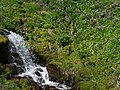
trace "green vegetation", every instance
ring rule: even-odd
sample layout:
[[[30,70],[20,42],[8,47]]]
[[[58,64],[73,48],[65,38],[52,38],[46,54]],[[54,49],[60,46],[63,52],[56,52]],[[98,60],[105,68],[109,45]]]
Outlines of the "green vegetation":
[[[39,54],[39,56],[45,59],[47,63],[55,64],[59,66],[63,72],[64,77],[61,77],[60,80],[66,80],[70,75],[74,82],[74,88],[79,88],[82,90],[117,90],[118,88],[116,82],[116,76],[120,74],[120,34],[120,0],[0,0],[0,27],[13,31],[22,35],[29,44],[33,50]],[[1,42],[1,35],[0,40]]]
[[[6,38],[2,35],[0,35],[0,43],[6,43],[7,42],[7,38]]]
[[[0,32],[0,43],[6,43],[8,41],[6,37],[1,34],[2,32],[1,30]]]
[[[5,65],[0,65],[0,89],[3,90],[31,90],[31,87],[29,83],[28,84],[28,80],[24,79],[21,79],[23,78],[16,80],[18,79],[12,79],[10,80],[6,79],[10,76],[8,75],[11,75],[12,70],[11,72],[10,68],[3,66]]]

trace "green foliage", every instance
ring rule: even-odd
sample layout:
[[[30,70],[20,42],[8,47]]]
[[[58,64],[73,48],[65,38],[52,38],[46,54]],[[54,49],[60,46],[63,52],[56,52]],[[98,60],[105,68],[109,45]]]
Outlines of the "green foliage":
[[[56,34],[56,40],[59,45],[64,46],[68,45],[70,42],[70,40],[68,39],[70,39],[68,34],[67,34],[63,32],[64,33],[60,32],[62,33],[59,32],[57,36]]]
[[[0,34],[0,43],[6,43],[8,41],[6,37]]]
[[[11,70],[7,67],[1,65],[0,68],[0,76],[2,77],[3,76],[7,78],[8,76],[11,72]]]
[[[8,29],[18,33],[22,35],[28,42],[33,50],[38,53],[40,57],[46,58],[47,63],[53,63],[59,65],[65,77],[61,77],[62,80],[67,79],[70,75],[75,81],[74,87],[78,87],[82,90],[115,90],[116,85],[115,82],[115,77],[120,74],[119,68],[120,66],[120,32],[119,28],[120,24],[120,10],[119,6],[120,2],[119,0],[81,0],[22,0],[22,3],[18,0],[0,0],[0,27]],[[0,42],[1,40],[5,41],[1,35]],[[86,81],[85,78],[90,78],[90,80]],[[25,87],[24,85],[21,87]]]
[[[4,36],[2,35],[2,31],[0,29],[0,43],[5,43],[9,40]]]
[[[0,88],[3,90],[21,90],[23,89],[19,88],[16,82],[17,81],[11,80],[6,80],[5,78],[1,78],[0,81]]]
[[[26,79],[20,79],[19,84],[21,88],[27,90],[31,90],[31,87],[29,83],[28,85],[28,80]]]
[[[7,79],[11,73],[13,71],[9,70],[11,69],[2,65],[0,65],[0,89],[3,90],[31,90],[31,86],[28,84],[28,80],[26,79],[20,79],[19,83],[17,79],[16,81],[17,77],[16,79],[8,80]]]

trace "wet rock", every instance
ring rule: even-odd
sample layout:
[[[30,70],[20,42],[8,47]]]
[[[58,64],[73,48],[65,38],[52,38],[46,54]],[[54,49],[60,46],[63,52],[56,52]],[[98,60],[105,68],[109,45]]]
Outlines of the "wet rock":
[[[72,78],[71,77],[70,75],[67,80],[66,79],[65,84],[71,87],[72,87],[74,82]]]
[[[56,82],[58,79],[56,77],[52,77],[51,75],[50,80]]]
[[[26,75],[25,77],[29,79],[30,82],[34,81],[32,80],[34,79],[30,76]]]
[[[9,50],[7,44],[8,46],[8,42],[4,43],[0,43],[0,63],[4,64],[8,64],[9,60],[8,62],[9,58]]]
[[[4,29],[3,32],[5,35],[9,35],[10,33],[8,30]]]
[[[42,81],[40,82],[45,83],[45,80],[41,79]]]
[[[61,79],[62,76],[62,78],[66,76],[63,76],[63,75],[60,69],[57,65],[51,64],[47,64],[47,67],[46,65],[50,78],[50,80],[55,82],[64,83],[66,85],[71,86],[69,87],[73,86],[73,78],[72,80],[71,76],[67,78],[63,79],[65,80]]]
[[[53,86],[46,85],[44,89],[45,90],[58,90]]]
[[[57,65],[51,64],[47,64],[47,67],[46,65],[50,78],[51,76],[51,80],[54,81],[55,81],[55,78],[57,81],[57,77],[58,79],[61,75],[61,72],[59,67]],[[53,79],[54,80],[52,80],[52,79]]]
[[[38,76],[41,76],[41,74],[37,71],[34,73]]]
[[[31,82],[32,86],[32,90],[44,90],[35,82],[33,81]]]
[[[43,82],[43,79],[41,78],[37,79],[41,82]],[[40,83],[39,82],[39,84],[40,84]]]
[[[40,68],[35,69],[41,72],[42,72],[44,71]]]

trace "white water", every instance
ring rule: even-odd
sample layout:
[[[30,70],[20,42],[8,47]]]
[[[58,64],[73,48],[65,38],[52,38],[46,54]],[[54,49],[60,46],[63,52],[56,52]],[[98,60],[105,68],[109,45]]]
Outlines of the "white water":
[[[29,47],[28,49],[25,43],[25,42],[21,36],[17,34],[10,31],[10,34],[6,35],[10,41],[14,46],[15,50],[16,48],[16,52],[20,57],[21,59],[18,60],[22,60],[22,65],[18,63],[14,63],[17,64],[15,65],[22,68],[23,70],[23,71],[19,76],[23,77],[28,76],[30,77],[37,83],[41,86],[47,85],[52,86],[54,86],[58,89],[63,90],[67,90],[71,88],[66,85],[57,83],[57,82],[50,81],[49,79],[49,75],[47,70],[46,67],[44,67],[40,65],[33,63],[34,60],[31,58],[31,54],[32,55],[29,51]],[[13,52],[13,49],[11,49],[11,52]],[[14,59],[16,59],[15,57]]]

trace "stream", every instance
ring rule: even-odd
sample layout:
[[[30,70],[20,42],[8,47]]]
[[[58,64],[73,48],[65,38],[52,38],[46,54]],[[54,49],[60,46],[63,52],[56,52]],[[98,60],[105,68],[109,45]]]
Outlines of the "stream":
[[[45,66],[42,66],[33,62],[34,61],[35,61],[34,59],[36,58],[33,53],[31,53],[29,48],[26,44],[23,38],[24,37],[22,37],[19,35],[11,31],[6,31],[5,34],[6,36],[9,40],[10,41],[9,48],[12,60],[12,63],[15,64],[18,69],[17,69],[19,73],[19,75],[17,76],[24,77],[28,77],[26,78],[31,79],[35,82],[40,86],[41,86],[43,89],[45,85],[53,86],[57,88],[59,90],[68,90],[72,88],[66,85],[62,84],[61,84],[57,82],[50,81],[48,72]]]

